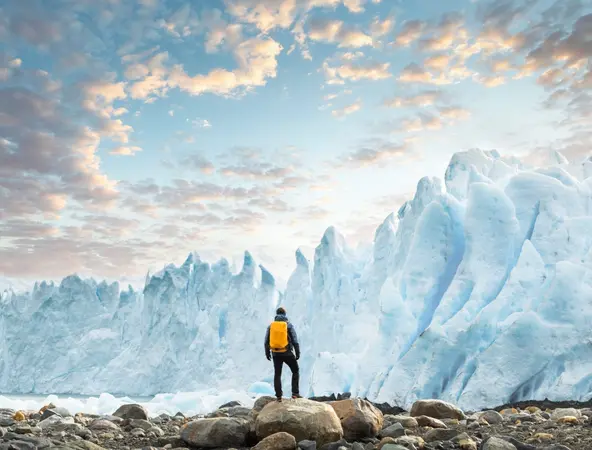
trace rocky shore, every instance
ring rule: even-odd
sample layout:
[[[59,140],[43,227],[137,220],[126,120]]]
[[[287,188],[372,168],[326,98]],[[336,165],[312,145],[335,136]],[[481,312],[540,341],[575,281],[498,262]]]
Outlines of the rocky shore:
[[[337,398],[284,400],[281,404],[270,397],[259,397],[252,409],[235,402],[230,403],[205,416],[186,417],[179,413],[174,416],[164,415],[150,418],[146,410],[139,405],[124,405],[110,415],[102,416],[78,413],[73,415],[64,408],[50,404],[37,411],[17,411],[0,408],[0,450],[66,449],[79,450],[122,449],[180,449],[337,450],[581,450],[592,449],[592,408],[572,403],[567,407],[549,402],[524,402],[479,412],[463,411],[451,404],[438,400],[422,400],[415,403],[409,411],[383,404],[377,405],[363,399],[343,396]]]

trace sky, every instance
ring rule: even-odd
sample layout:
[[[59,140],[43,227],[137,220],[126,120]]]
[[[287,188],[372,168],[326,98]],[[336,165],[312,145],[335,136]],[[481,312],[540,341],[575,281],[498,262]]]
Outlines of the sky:
[[[6,0],[0,0],[0,281],[10,284],[62,278],[72,273],[102,279],[138,280],[170,263],[181,264],[192,250],[212,264],[224,256],[240,270],[242,254],[247,250],[281,280],[295,267],[294,253],[299,246],[310,259],[326,228],[335,225],[353,248],[371,243],[376,227],[412,195],[421,176],[442,176],[453,153],[473,148],[492,149],[536,163],[552,150],[562,151],[570,160],[580,161],[592,153],[592,0]]]

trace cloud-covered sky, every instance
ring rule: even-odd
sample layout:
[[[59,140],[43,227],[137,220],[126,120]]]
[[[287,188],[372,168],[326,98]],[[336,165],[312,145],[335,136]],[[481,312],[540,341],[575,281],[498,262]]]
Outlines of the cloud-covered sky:
[[[13,280],[58,279],[73,272],[97,277],[132,279],[171,262],[180,263],[191,250],[210,260],[239,258],[246,249],[281,277],[290,273],[298,246],[310,252],[329,225],[335,225],[353,244],[371,241],[375,227],[410,196],[422,175],[442,176],[452,153],[474,147],[537,158],[555,148],[576,161],[592,152],[592,0],[0,0],[0,277]]]

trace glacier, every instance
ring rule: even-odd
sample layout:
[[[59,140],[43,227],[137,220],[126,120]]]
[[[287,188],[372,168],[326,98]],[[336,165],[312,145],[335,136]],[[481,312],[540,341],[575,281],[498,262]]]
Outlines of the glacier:
[[[296,266],[284,289],[279,289],[272,274],[246,251],[241,272],[233,273],[226,259],[211,265],[192,252],[180,266],[171,264],[147,278],[142,290],[70,275],[58,283],[39,282],[28,292],[4,291],[0,297],[0,392],[16,394],[111,394],[139,396],[179,392],[244,392],[254,396],[271,392],[273,369],[263,352],[263,337],[277,305],[285,306],[301,340],[301,391],[309,396],[345,392],[408,408],[418,398],[440,398],[466,409],[478,409],[524,399],[587,400],[592,396],[592,159],[572,164],[557,152],[546,167],[532,167],[517,158],[502,156],[499,152],[474,149],[454,154],[442,179],[425,177],[418,182],[415,195],[377,227],[370,257],[361,260],[334,226],[327,229],[310,261],[297,249]]]

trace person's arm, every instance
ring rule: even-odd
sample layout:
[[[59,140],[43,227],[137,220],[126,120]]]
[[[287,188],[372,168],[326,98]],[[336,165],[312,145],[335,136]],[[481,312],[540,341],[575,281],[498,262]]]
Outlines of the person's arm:
[[[266,358],[269,360],[271,360],[271,355],[269,343],[270,327],[271,326],[268,326],[266,332],[264,345]]]
[[[291,323],[289,323],[288,328],[289,335],[290,341],[295,351],[296,359],[300,359],[300,348],[296,331],[294,327]]]

